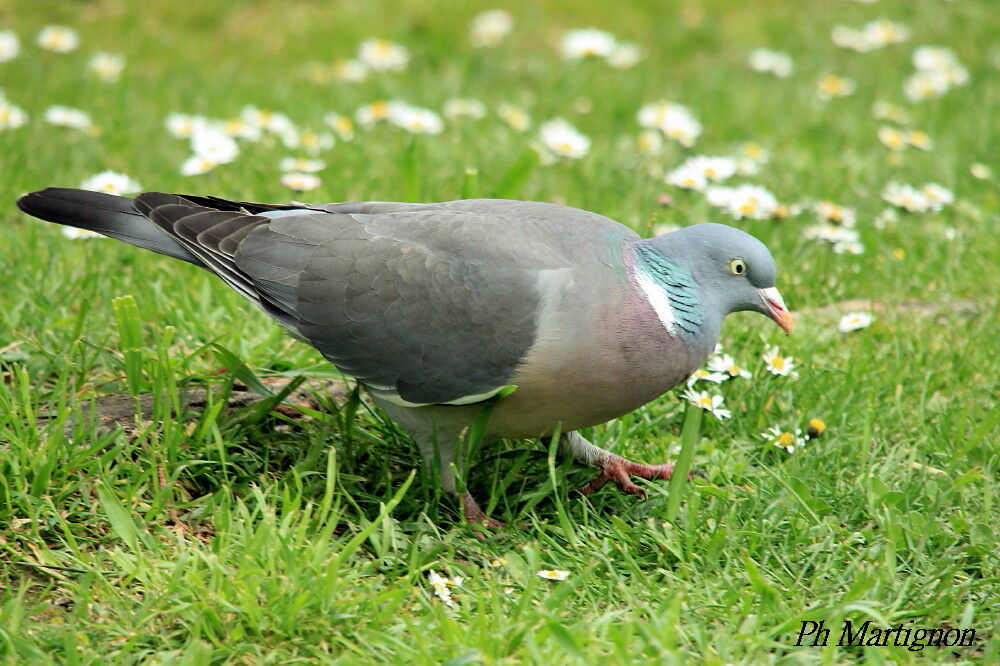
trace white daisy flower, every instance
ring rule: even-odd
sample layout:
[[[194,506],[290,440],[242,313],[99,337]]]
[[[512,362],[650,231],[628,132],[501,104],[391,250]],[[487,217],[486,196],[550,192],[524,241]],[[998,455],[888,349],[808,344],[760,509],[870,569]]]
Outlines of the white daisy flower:
[[[326,114],[323,119],[323,122],[334,131],[341,140],[348,141],[354,139],[354,121],[349,117],[332,112]]]
[[[936,183],[926,183],[920,190],[927,199],[932,210],[937,211],[954,202],[954,193],[950,190]]]
[[[832,74],[826,74],[819,79],[817,83],[817,93],[820,99],[827,100],[837,97],[841,97],[851,95],[856,89],[856,84],[852,79]]]
[[[355,115],[355,119],[362,127],[370,127],[379,122],[388,120],[394,113],[396,108],[403,104],[396,101],[377,100],[357,108]]]
[[[699,170],[709,182],[720,182],[725,180],[736,174],[740,163],[735,158],[726,156],[694,156],[685,160],[685,165]]]
[[[791,75],[794,69],[794,64],[790,55],[786,53],[763,48],[752,49],[749,55],[749,63],[752,69],[760,72],[772,74],[780,78],[786,78]]]
[[[27,113],[21,108],[9,102],[0,95],[0,131],[8,129],[15,129],[24,125],[28,119]]]
[[[930,197],[925,189],[918,189],[912,186],[890,181],[883,190],[882,198],[889,203],[910,212],[926,212],[938,209],[942,206],[936,204]],[[948,203],[947,199],[951,192],[947,190],[941,192],[932,187],[931,191],[935,196],[940,197]]]
[[[16,33],[10,30],[0,30],[0,62],[7,62],[17,57],[20,52],[20,41]]]
[[[449,607],[453,607],[454,603],[449,586],[454,584],[453,581],[440,575],[434,570],[428,571],[428,581],[432,587],[436,596]]]
[[[720,395],[711,395],[707,392],[698,392],[691,389],[689,389],[680,396],[704,410],[708,411],[719,419],[731,418],[731,411],[720,408],[725,399]]]
[[[706,199],[710,205],[722,208],[736,219],[748,218],[753,219],[767,219],[773,217],[777,211],[779,204],[773,194],[763,187],[745,184],[733,188],[718,186],[711,186],[706,189]]]
[[[564,59],[574,60],[590,56],[606,58],[612,55],[617,46],[615,38],[608,32],[592,28],[567,31],[563,36],[560,45],[560,53]]]
[[[190,141],[194,154],[216,164],[223,164],[231,162],[238,156],[239,150],[238,146],[234,139],[218,128],[205,126],[196,126],[192,133]]]
[[[470,27],[470,41],[474,47],[479,48],[496,46],[510,33],[513,27],[513,19],[507,11],[500,9],[483,11],[475,16]]]
[[[950,88],[947,79],[942,73],[931,71],[918,71],[906,79],[903,84],[903,90],[906,97],[912,101],[919,101],[941,96]]]
[[[632,43],[618,43],[613,50],[607,57],[607,61],[609,65],[617,69],[629,69],[635,66],[641,60],[642,54],[640,47],[636,44]]]
[[[464,98],[453,98],[445,102],[443,109],[443,115],[447,118],[452,119],[462,117],[477,119],[483,118],[486,114],[486,107],[484,103],[478,99]]]
[[[666,101],[661,101],[645,105],[638,110],[637,119],[641,126],[660,130],[667,137],[677,141],[683,146],[688,147],[692,146],[702,131],[702,126],[694,117],[688,108],[682,105]]]
[[[540,140],[543,146],[553,154],[557,156],[577,159],[585,156],[589,150],[591,142],[589,138],[579,132],[568,122],[561,118],[556,118],[543,123],[540,127]]]
[[[86,112],[79,109],[58,105],[54,105],[47,108],[44,114],[45,121],[53,125],[88,131],[93,128],[93,123],[90,117]]]
[[[218,128],[227,135],[231,137],[257,143],[262,137],[263,133],[263,128],[258,125],[252,124],[242,117],[236,117],[227,119],[218,124]]]
[[[840,224],[832,224],[828,222],[808,227],[804,231],[804,235],[807,239],[824,241],[829,243],[834,246],[835,251],[842,253],[836,249],[842,245],[844,250],[860,245],[860,235],[856,230]],[[858,252],[850,252],[854,255]]]
[[[569,578],[570,573],[569,571],[553,569],[544,569],[536,572],[536,575],[542,578],[549,580],[563,581]]]
[[[838,24],[833,27],[831,31],[831,40],[836,46],[858,52],[866,52],[871,50],[876,47],[867,38],[864,32],[847,26]]]
[[[970,164],[969,169],[969,173],[975,178],[979,180],[988,180],[992,178],[993,170],[988,165],[978,162]]]
[[[872,113],[875,118],[881,120],[887,120],[900,125],[905,125],[910,123],[910,117],[906,109],[900,106],[884,100],[877,100],[872,107]]]
[[[328,150],[335,145],[335,138],[330,132],[318,132],[309,130],[305,130],[300,132],[287,133],[280,136],[282,142],[285,147],[291,149],[301,148],[311,155],[316,155],[323,151]]]
[[[752,377],[750,371],[738,365],[733,358],[733,357],[727,354],[723,354],[709,358],[708,365],[708,369],[714,372],[721,373],[730,377],[740,377],[748,379]]]
[[[878,139],[884,146],[894,151],[903,151],[907,146],[906,135],[904,131],[898,129],[890,126],[880,126],[878,129]]]
[[[663,136],[660,132],[652,130],[643,130],[638,135],[636,141],[636,146],[638,151],[643,154],[652,155],[658,155],[662,153],[664,148]]]
[[[203,127],[208,125],[208,119],[203,116],[180,113],[170,113],[165,120],[165,125],[168,132],[173,136],[177,138],[190,139],[196,128]]]
[[[406,69],[410,59],[408,48],[384,39],[373,38],[362,42],[358,51],[357,58],[372,70],[379,71],[402,71]]]
[[[75,240],[79,239],[102,238],[106,238],[106,236],[90,230],[66,226],[61,226],[61,232],[64,237]]]
[[[904,42],[908,40],[910,36],[910,29],[904,25],[884,19],[879,19],[866,23],[862,28],[863,38],[874,47],[879,47]]]
[[[59,53],[65,53],[74,50],[79,46],[80,40],[78,33],[73,29],[65,26],[55,25],[50,25],[43,28],[38,35],[37,40],[37,44],[43,49]]]
[[[180,168],[181,175],[188,176],[200,175],[209,172],[219,164],[198,155],[193,155],[184,161]]]
[[[318,172],[325,168],[326,164],[322,160],[305,158],[285,157],[279,162],[279,170],[283,172],[291,172],[295,171],[299,172],[312,173]]]
[[[297,129],[293,121],[284,113],[259,109],[251,104],[243,108],[240,113],[240,118],[249,124],[270,132],[283,138],[292,136],[297,133]]]
[[[106,170],[84,180],[80,185],[81,189],[94,191],[117,195],[123,195],[137,192],[141,190],[141,185],[127,175],[116,172],[110,170]]]
[[[806,438],[802,436],[801,429],[796,428],[794,431],[783,430],[780,426],[772,426],[759,435],[766,441],[793,454],[796,450],[804,448],[806,443]]]
[[[930,137],[926,132],[919,130],[910,130],[905,133],[905,140],[909,146],[922,150],[931,150],[933,147],[933,142]]]
[[[856,213],[855,209],[839,205],[829,201],[824,200],[816,203],[814,209],[819,219],[823,222],[827,222],[836,225],[853,228],[856,224]]]
[[[98,52],[91,57],[88,63],[88,69],[95,74],[102,80],[109,83],[113,83],[118,81],[125,65],[125,60],[123,55],[105,52]]]
[[[780,354],[780,349],[774,345],[767,347],[763,356],[768,371],[772,374],[780,376],[787,376],[793,378],[798,378],[798,373],[794,370],[795,366],[794,358],[790,356],[785,357]]]
[[[280,183],[287,188],[299,191],[309,191],[318,188],[321,184],[319,177],[309,173],[284,173],[280,178]]]
[[[521,132],[528,130],[531,126],[531,121],[529,116],[523,108],[509,104],[503,103],[497,107],[497,113],[502,120],[515,130]]]
[[[687,189],[702,191],[708,186],[708,180],[703,170],[696,165],[689,164],[686,162],[678,167],[668,172],[664,177],[664,181],[668,184]]]
[[[916,69],[926,71],[942,71],[959,64],[957,57],[954,52],[950,48],[938,46],[922,46],[915,49],[912,54],[911,59],[913,64]]]
[[[686,383],[689,387],[691,386],[699,381],[706,381],[718,384],[729,378],[726,374],[719,372],[711,372],[703,368],[700,368],[691,374]]]
[[[850,312],[841,317],[838,323],[838,330],[843,333],[862,329],[866,328],[872,324],[874,320],[873,314],[866,312]]]
[[[350,82],[360,82],[366,80],[369,74],[369,66],[360,60],[354,59],[342,59],[333,63],[331,70],[332,76],[338,80]]]
[[[413,134],[440,134],[443,130],[443,123],[440,116],[432,110],[399,103],[392,107],[388,120],[393,124]]]

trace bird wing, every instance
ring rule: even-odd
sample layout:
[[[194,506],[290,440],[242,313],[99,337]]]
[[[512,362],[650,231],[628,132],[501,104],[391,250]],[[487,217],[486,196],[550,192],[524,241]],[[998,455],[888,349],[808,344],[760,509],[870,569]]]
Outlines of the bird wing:
[[[534,342],[544,297],[540,284],[554,274],[571,281],[590,263],[613,263],[618,246],[637,237],[624,226],[595,214],[550,204],[493,200],[474,200],[428,204],[367,202],[293,208],[148,193],[136,198],[136,208],[173,237],[234,289],[259,304],[270,315],[318,349],[327,359],[381,396],[401,404],[466,404],[483,400],[506,385]]]

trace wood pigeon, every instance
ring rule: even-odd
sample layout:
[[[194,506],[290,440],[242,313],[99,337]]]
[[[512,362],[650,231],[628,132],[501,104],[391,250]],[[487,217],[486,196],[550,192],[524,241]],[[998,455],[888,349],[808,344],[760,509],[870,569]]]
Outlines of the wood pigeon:
[[[725,315],[742,310],[760,311],[789,333],[793,322],[775,285],[776,268],[767,247],[747,233],[721,224],[698,224],[645,240],[627,227],[595,213],[549,203],[480,199],[421,204],[386,202],[275,205],[228,201],[220,198],[148,192],[133,199],[82,190],[51,188],[20,197],[18,207],[37,218],[97,232],[208,269],[360,384],[390,417],[414,437],[427,464],[437,464],[442,487],[461,501],[467,521],[493,523],[468,493],[458,498],[453,471],[456,443],[486,401],[497,396],[486,429],[486,439],[544,437],[560,431],[560,449],[601,472],[582,492],[591,493],[611,480],[625,492],[645,496],[629,477],[669,479],[674,464],[642,465],[601,449],[575,431],[629,413],[687,379],[712,353]]]

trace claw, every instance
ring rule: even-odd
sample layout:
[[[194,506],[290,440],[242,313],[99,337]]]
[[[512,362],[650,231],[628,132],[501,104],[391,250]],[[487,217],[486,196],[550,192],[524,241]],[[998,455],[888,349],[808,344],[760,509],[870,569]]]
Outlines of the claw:
[[[622,491],[636,496],[644,500],[647,496],[646,491],[632,482],[629,476],[635,476],[646,479],[656,479],[669,480],[672,476],[675,465],[674,461],[658,465],[646,465],[633,462],[617,456],[610,456],[600,466],[600,473],[594,480],[579,489],[580,494],[588,495],[597,491],[610,481],[615,483]],[[699,470],[692,470],[688,475],[689,480],[692,476],[698,475],[705,478],[705,474]]]

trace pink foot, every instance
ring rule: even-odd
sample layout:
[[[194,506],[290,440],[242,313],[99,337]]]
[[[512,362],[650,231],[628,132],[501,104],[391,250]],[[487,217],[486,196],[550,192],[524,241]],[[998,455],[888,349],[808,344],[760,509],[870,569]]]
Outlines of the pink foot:
[[[505,523],[494,519],[485,514],[468,491],[462,497],[462,503],[465,521],[477,525],[483,525],[488,528],[493,529],[503,527]]]
[[[615,483],[622,491],[645,499],[647,495],[646,491],[632,482],[629,476],[634,476],[646,479],[656,479],[669,480],[672,476],[675,464],[673,461],[658,465],[646,465],[633,462],[616,455],[612,455],[599,466],[600,472],[596,478],[585,486],[579,489],[580,494],[588,495],[597,491],[610,481]],[[688,476],[703,475],[700,471],[691,471]]]

